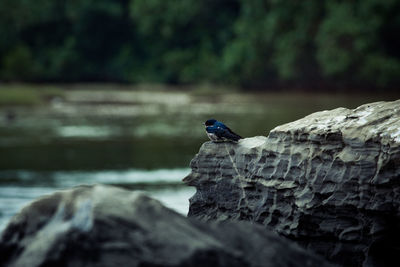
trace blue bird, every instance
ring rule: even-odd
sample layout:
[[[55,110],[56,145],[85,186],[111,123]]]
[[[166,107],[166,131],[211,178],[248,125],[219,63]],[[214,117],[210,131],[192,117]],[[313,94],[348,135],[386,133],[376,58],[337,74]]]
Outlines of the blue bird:
[[[211,141],[218,142],[228,141],[232,141],[236,142],[240,139],[242,139],[242,137],[235,133],[225,125],[225,124],[214,119],[209,119],[204,123],[206,130],[207,134]]]

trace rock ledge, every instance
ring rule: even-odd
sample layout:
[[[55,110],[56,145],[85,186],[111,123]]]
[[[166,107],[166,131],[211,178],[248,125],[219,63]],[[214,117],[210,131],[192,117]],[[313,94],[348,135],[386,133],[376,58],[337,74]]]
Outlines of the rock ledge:
[[[290,238],[335,262],[350,266],[389,266],[397,262],[397,253],[400,244],[400,100],[390,102],[379,102],[363,105],[353,110],[342,108],[314,113],[302,119],[275,128],[265,137],[246,138],[237,144],[206,142],[191,163],[192,172],[183,180],[189,185],[197,187],[197,192],[190,200],[189,216],[205,220],[242,220],[260,223],[280,234]]]

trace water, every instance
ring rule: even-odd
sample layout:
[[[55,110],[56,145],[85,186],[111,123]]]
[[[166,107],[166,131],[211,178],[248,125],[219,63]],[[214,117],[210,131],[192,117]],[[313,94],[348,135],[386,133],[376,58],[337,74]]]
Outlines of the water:
[[[5,227],[10,217],[20,210],[24,206],[34,199],[44,195],[49,194],[57,190],[61,190],[84,184],[107,184],[129,189],[143,191],[162,202],[167,206],[182,214],[186,214],[188,209],[189,204],[188,200],[194,193],[194,188],[183,186],[181,180],[184,177],[191,171],[187,168],[180,169],[135,170],[137,169],[117,170],[85,171],[43,171],[21,170],[14,170],[0,171],[3,182],[0,188],[0,231]]]
[[[190,172],[189,163],[200,147],[207,139],[202,124],[206,119],[215,118],[226,122],[234,131],[243,136],[267,135],[270,130],[278,125],[295,120],[315,111],[340,107],[353,108],[361,104],[379,100],[396,99],[391,96],[369,96],[330,94],[263,94],[257,93],[251,94],[218,92],[208,93],[172,91],[68,90],[62,99],[49,99],[48,105],[27,107],[0,107],[0,231],[4,228],[9,219],[28,203],[34,199],[43,195],[82,184],[108,184],[134,190],[141,190],[161,201],[167,206],[183,214],[188,212],[189,199],[194,193],[196,189],[184,185],[181,180]]]

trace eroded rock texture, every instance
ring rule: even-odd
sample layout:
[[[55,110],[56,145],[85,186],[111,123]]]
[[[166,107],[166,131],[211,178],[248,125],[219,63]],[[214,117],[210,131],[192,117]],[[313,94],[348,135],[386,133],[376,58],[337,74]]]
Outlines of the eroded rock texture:
[[[160,266],[178,266],[182,267],[191,266],[279,266],[283,267],[296,266],[331,266],[322,259],[271,232],[266,232],[263,227],[248,223],[233,222],[229,223],[206,223],[186,218],[163,206],[157,201],[139,193],[108,186],[83,186],[74,189],[59,192],[31,203],[15,216],[4,231],[0,241],[0,265],[17,267],[58,266],[84,267]]]
[[[197,188],[196,194],[190,199],[189,216],[209,220],[245,220],[261,223],[279,233],[292,239],[337,263],[348,266],[398,266],[397,256],[400,251],[400,100],[392,102],[379,102],[365,105],[353,110],[342,108],[314,113],[300,120],[277,127],[271,131],[268,137],[257,137],[242,139],[238,144],[205,142],[191,163],[192,173],[183,180],[188,184]]]

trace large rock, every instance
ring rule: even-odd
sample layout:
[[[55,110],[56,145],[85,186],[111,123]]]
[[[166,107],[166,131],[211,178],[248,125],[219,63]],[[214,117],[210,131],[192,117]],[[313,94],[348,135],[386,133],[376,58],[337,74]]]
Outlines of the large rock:
[[[365,105],[353,110],[342,108],[314,113],[300,120],[277,127],[266,137],[247,138],[237,143],[205,143],[191,163],[192,172],[184,180],[187,184],[198,188],[195,194],[190,200],[189,216],[209,220],[245,220],[260,223],[281,234],[288,237],[338,263],[350,266],[383,266],[398,265],[398,255],[400,242],[400,100],[392,102],[379,102]]]
[[[248,223],[208,224],[184,217],[162,206],[159,202],[140,193],[128,191],[108,186],[85,186],[56,193],[33,202],[14,217],[3,233],[0,244],[0,265],[17,267],[56,266],[90,267],[137,266],[268,266],[329,266],[323,260],[280,237],[267,231],[262,227]]]

